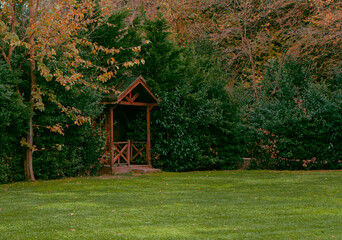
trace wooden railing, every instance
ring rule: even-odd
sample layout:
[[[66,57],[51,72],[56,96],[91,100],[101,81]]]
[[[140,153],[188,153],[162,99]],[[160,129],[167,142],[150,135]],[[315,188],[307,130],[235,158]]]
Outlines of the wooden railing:
[[[121,164],[125,164],[129,165],[133,163],[142,163],[146,162],[146,142],[142,141],[138,141],[134,142],[130,141],[120,142],[114,142],[113,145],[113,156],[112,165],[113,167],[116,162],[119,166]],[[108,145],[107,150],[103,156],[102,157],[102,162],[105,163],[110,164],[111,160],[110,151],[110,145],[109,147]]]

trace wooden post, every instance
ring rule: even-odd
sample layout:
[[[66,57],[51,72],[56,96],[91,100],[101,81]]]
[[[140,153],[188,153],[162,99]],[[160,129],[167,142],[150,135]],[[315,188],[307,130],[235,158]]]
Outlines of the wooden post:
[[[114,128],[113,124],[114,122],[113,118],[114,114],[113,116],[114,109],[112,106],[110,109],[110,118],[109,122],[110,126],[110,163],[111,173],[113,173],[114,154]]]
[[[151,148],[151,144],[150,127],[150,113],[151,107],[149,106],[147,107],[146,116],[147,129],[147,133],[146,150],[146,157],[149,167],[152,167],[151,162],[151,154],[150,152]]]
[[[131,158],[131,142],[129,139],[128,141],[127,154],[128,166],[130,166]]]
[[[105,147],[110,147],[110,123],[109,125],[110,119],[110,115],[111,114],[105,116],[105,130],[107,135],[106,136],[106,142],[107,146]],[[110,152],[110,148],[108,149],[106,149],[106,151],[109,150]]]

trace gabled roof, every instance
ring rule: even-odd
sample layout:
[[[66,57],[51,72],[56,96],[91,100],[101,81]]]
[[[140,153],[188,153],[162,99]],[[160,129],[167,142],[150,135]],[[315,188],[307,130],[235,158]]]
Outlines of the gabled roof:
[[[123,82],[123,84],[118,88],[119,92],[121,89],[121,92],[119,96],[114,100],[115,99],[105,102],[102,103],[105,104],[122,105],[141,106],[157,106],[159,102],[159,101],[153,93],[142,76],[137,77],[139,78],[127,78],[127,80]]]

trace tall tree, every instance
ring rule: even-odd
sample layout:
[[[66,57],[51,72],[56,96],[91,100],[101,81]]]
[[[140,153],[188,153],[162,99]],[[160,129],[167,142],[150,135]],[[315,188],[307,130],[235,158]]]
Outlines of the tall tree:
[[[38,75],[48,82],[53,81],[64,87],[68,91],[79,84],[106,93],[116,90],[106,87],[101,84],[114,77],[118,69],[123,65],[127,67],[136,64],[141,60],[136,59],[122,63],[115,61],[114,55],[122,51],[120,47],[107,48],[89,40],[88,36],[100,26],[105,23],[106,18],[112,14],[114,8],[102,1],[54,0],[50,1],[30,0],[4,0],[0,6],[2,10],[0,16],[0,50],[10,69],[15,65],[16,68],[21,67],[25,70],[22,63],[13,62],[13,54],[21,55],[22,59],[28,59],[29,64],[28,80],[28,89],[23,86],[18,86],[18,92],[29,94],[27,99],[31,104],[33,112],[44,110],[43,97],[56,104],[61,111],[73,119],[75,125],[80,125],[91,120],[78,109],[61,104],[53,88],[43,88],[36,80]],[[35,180],[32,159],[35,148],[33,137],[34,118],[30,117],[27,141],[22,143],[27,146],[26,160],[24,162],[25,175],[28,180]],[[95,60],[98,55],[105,59],[106,65],[98,66]],[[55,126],[46,126],[52,131],[63,132],[62,126],[59,124]]]
[[[304,61],[310,59],[317,75],[313,77],[319,81],[330,78],[333,69],[342,63],[341,47],[342,4],[341,0],[252,0],[188,0],[174,1],[170,0],[160,1],[141,0],[137,1],[126,1],[133,8],[137,8],[138,2],[144,6],[150,18],[154,18],[158,10],[164,13],[164,15],[178,39],[182,43],[202,40],[205,44],[210,43],[215,47],[217,56],[221,59],[224,67],[231,74],[227,81],[231,83],[243,83],[246,88],[252,88],[256,100],[260,88],[260,84],[266,71],[270,59],[278,58],[282,64],[290,55]]]
[[[152,43],[143,47],[141,53],[147,63],[139,66],[134,69],[137,75],[143,75],[158,96],[162,99],[158,108],[152,112],[152,121],[153,127],[151,131],[153,138],[153,154],[156,159],[156,164],[166,170],[175,171],[185,171],[216,168],[232,168],[238,162],[240,150],[237,144],[239,140],[237,132],[237,106],[226,90],[224,73],[217,66],[217,62],[207,55],[198,53],[196,47],[180,47],[169,39],[170,34],[168,22],[160,14],[157,19],[144,21],[144,34]],[[135,132],[132,137],[138,137],[145,127],[140,128],[138,121],[131,125]]]
[[[30,147],[26,151],[26,158],[24,162],[25,177],[29,180],[35,180],[33,169],[33,161],[32,157],[33,153],[33,118],[31,117],[29,121],[29,128],[27,136],[27,143]],[[29,38],[28,42],[30,46],[29,51],[30,73],[30,79],[31,83],[30,90],[30,97],[29,102],[33,105],[33,98],[35,91],[36,86],[35,73],[36,66],[35,59],[35,50],[33,47],[35,43],[35,34],[31,33],[28,37]],[[36,24],[39,2],[39,0],[37,0],[36,5],[34,0],[29,0],[28,4],[29,8],[29,23],[28,28],[33,29]],[[15,8],[15,6],[12,7]]]

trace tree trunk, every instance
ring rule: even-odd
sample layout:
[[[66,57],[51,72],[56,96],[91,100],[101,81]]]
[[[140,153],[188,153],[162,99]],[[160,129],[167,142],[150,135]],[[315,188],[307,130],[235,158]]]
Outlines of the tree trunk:
[[[27,141],[30,147],[27,149],[26,154],[26,158],[24,162],[24,166],[25,174],[26,179],[30,181],[35,181],[35,179],[33,169],[33,129],[33,121],[31,116],[29,123],[29,129],[27,139]]]
[[[253,92],[254,99],[257,103],[258,102],[257,83],[255,65],[254,59],[253,57],[252,46],[251,46],[249,38],[247,36],[247,32],[246,19],[248,16],[247,14],[243,20],[244,23],[242,27],[239,23],[239,25],[240,35],[242,43],[244,46],[245,51],[247,54],[248,55],[252,70],[252,74]],[[248,9],[248,5],[245,1],[244,10],[246,10]]]
[[[33,169],[33,153],[34,149],[33,144],[33,117],[32,115],[29,121],[29,128],[27,138],[27,142],[29,146],[26,152],[26,158],[24,162],[24,166],[25,174],[26,179],[30,181],[35,181],[35,179]],[[33,107],[34,102],[33,97],[32,95],[36,85],[34,73],[35,65],[34,56],[34,52],[33,48],[31,48],[30,53],[30,71],[31,85],[30,92],[31,90],[30,99],[29,101],[32,105],[32,111],[34,111],[34,105]]]
[[[253,93],[254,99],[257,103],[258,101],[257,82],[256,75],[255,64],[253,56],[252,48],[248,38],[245,35],[244,37],[241,33],[242,39],[242,40],[245,44],[247,49],[247,53],[251,64],[252,70],[252,75],[253,89]]]
[[[33,169],[33,157],[32,157],[34,149],[33,144],[33,117],[31,117],[29,121],[29,129],[27,137],[27,142],[29,146],[29,147],[26,152],[26,158],[24,162],[24,166],[25,174],[26,179],[30,181],[35,181],[35,179]],[[30,34],[32,35],[29,37],[30,51],[30,60],[29,58],[30,66],[30,78],[31,82],[30,87],[30,100],[29,100],[32,105],[32,111],[34,111],[34,104],[33,93],[35,90],[35,86],[36,84],[34,72],[35,70],[35,54],[33,46],[34,46],[34,34]],[[35,14],[34,4],[35,0],[29,0],[29,27],[32,27],[34,24],[36,19]]]

